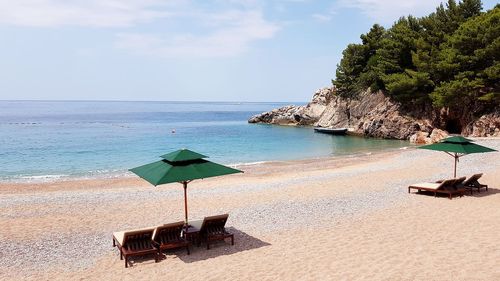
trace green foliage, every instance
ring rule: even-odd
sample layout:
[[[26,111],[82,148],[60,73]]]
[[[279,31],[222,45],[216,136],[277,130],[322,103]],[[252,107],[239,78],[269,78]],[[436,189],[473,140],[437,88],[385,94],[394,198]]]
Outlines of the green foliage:
[[[386,85],[386,88],[389,92],[398,97],[399,100],[409,102],[420,102],[426,100],[427,95],[424,93],[433,88],[434,84],[430,79],[430,74],[425,72],[419,72],[407,69],[404,73],[397,73],[386,75],[384,80]]]
[[[480,0],[465,0],[458,2],[449,0],[445,5],[441,4],[434,13],[421,18],[403,17],[386,30],[381,25],[374,25],[367,34],[361,34],[361,44],[351,44],[344,50],[342,59],[337,68],[336,79],[332,81],[341,95],[352,96],[369,87],[373,90],[381,89],[395,99],[405,103],[418,103],[431,101],[436,107],[463,107],[464,103],[471,104],[478,103],[495,106],[500,104],[500,5],[487,12],[481,12],[482,4]]]
[[[344,95],[353,95],[367,87],[372,86],[376,88],[380,80],[375,68],[377,64],[377,55],[376,53],[380,46],[383,35],[384,37],[385,29],[376,23],[367,34],[363,34],[359,37],[362,39],[362,44],[349,44],[343,52],[343,57],[340,63],[337,67],[336,74],[336,79],[332,82],[337,88],[339,94]]]
[[[443,83],[435,89],[433,93],[431,93],[431,97],[435,105],[441,106],[445,106],[455,107],[463,105],[466,105],[472,101],[471,98],[473,95],[473,93],[485,86],[480,80],[470,80],[467,78],[463,78],[459,80],[457,79],[449,81]]]
[[[444,45],[443,49],[440,54],[441,59],[438,70],[447,73],[449,80],[441,82],[430,95],[435,106],[459,106],[465,102],[471,102],[479,101],[498,105],[500,101],[499,96],[500,88],[500,8],[497,7],[492,10],[464,23],[452,34]]]
[[[333,83],[337,87],[339,94],[347,94],[355,92],[358,90],[357,77],[362,73],[365,58],[363,46],[358,44],[350,44],[343,52],[343,57],[340,63],[337,68],[336,73],[336,79]]]

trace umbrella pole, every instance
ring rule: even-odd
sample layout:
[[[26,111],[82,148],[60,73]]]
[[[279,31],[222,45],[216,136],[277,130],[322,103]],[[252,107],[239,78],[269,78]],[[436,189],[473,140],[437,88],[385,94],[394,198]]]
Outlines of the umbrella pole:
[[[188,225],[188,215],[187,198],[187,181],[183,181],[184,195],[185,212],[185,222],[186,228]]]
[[[455,153],[454,158],[455,158],[454,173],[454,178],[456,178],[456,173],[457,165],[458,157],[457,153]]]

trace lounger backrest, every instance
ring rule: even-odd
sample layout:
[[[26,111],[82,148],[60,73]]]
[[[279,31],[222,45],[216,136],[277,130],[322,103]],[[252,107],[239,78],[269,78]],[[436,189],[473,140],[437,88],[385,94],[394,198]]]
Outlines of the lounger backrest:
[[[228,214],[224,214],[222,215],[207,217],[205,217],[203,223],[199,232],[204,234],[206,233],[209,234],[220,233],[224,232],[226,223],[228,218]]]
[[[124,233],[123,247],[134,251],[151,248],[152,241],[154,230],[155,229],[148,229],[144,230],[140,230],[127,232]]]
[[[182,221],[181,221],[173,223],[167,224],[157,227],[155,233],[154,237],[154,241],[159,243],[162,244],[166,244],[179,241],[181,238],[181,234],[184,227],[184,222]]]
[[[464,180],[463,185],[468,186],[472,184],[473,184],[478,181],[478,179],[482,177],[483,174],[481,173],[479,174],[475,174],[470,177],[465,181]]]
[[[455,184],[454,182],[454,186],[461,185],[462,185],[466,178],[464,175],[463,177],[457,178]]]
[[[459,177],[461,178],[456,178],[452,185],[446,187],[444,188],[452,191],[454,191],[460,188],[463,188],[463,183],[466,178],[467,177]]]
[[[437,188],[438,189],[443,189],[447,187],[452,186],[455,184],[456,180],[457,179],[446,179],[448,180],[443,180]]]

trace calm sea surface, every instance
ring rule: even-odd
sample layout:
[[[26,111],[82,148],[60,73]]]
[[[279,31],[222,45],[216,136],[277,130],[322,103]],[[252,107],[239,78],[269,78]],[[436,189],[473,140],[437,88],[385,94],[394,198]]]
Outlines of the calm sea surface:
[[[407,146],[408,142],[343,136],[333,136],[315,133],[312,128],[298,128],[246,123],[247,119],[255,114],[285,105],[281,103],[172,102],[112,102],[14,101],[0,101],[0,180],[32,180],[70,177],[116,176],[126,173],[127,169],[157,160],[159,155],[181,148],[188,148],[210,156],[210,160],[226,164],[249,163],[273,160],[284,160],[354,154]]]

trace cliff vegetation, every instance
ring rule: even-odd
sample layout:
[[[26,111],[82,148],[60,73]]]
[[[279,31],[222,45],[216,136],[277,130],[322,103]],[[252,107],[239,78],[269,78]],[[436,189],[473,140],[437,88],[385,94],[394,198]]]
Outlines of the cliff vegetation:
[[[436,11],[425,17],[417,18],[412,16],[402,17],[387,30],[375,23],[368,33],[360,35],[362,42],[358,44],[349,44],[343,52],[343,56],[336,70],[336,78],[332,81],[338,95],[352,97],[360,94],[369,88],[374,92],[381,91],[408,108],[429,104],[436,108],[446,108],[459,115],[469,112],[479,115],[492,110],[500,104],[500,5],[483,13],[481,0],[464,0],[457,3],[453,0],[449,0],[446,5],[441,4]]]

